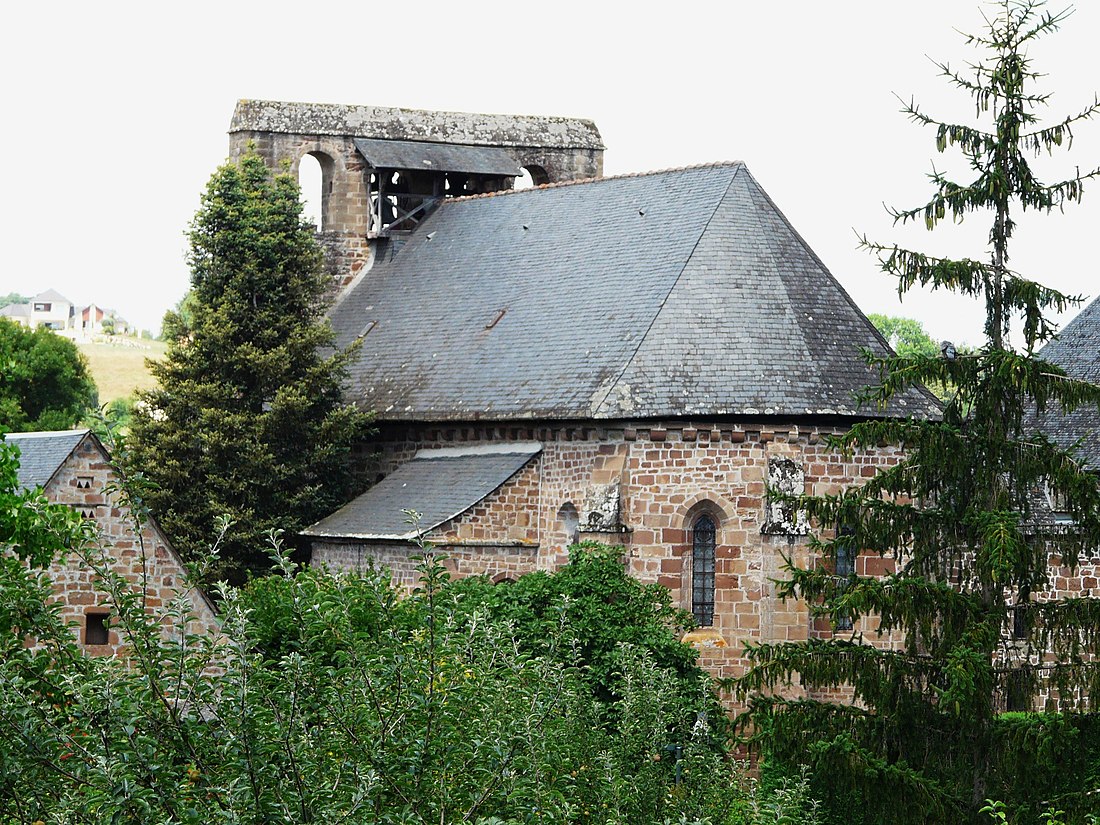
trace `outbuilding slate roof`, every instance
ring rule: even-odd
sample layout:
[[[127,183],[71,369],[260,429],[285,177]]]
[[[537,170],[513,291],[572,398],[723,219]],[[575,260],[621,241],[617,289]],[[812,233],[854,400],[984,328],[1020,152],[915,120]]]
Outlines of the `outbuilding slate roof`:
[[[898,397],[886,413],[857,406],[853,394],[872,381],[859,350],[887,353],[888,346],[740,162],[605,179],[445,201],[390,258],[376,264],[330,312],[340,345],[363,337],[362,353],[351,369],[349,396],[388,421],[617,419],[715,415],[936,415],[939,407],[931,394],[913,390]]]
[[[1039,357],[1058,365],[1071,377],[1100,384],[1100,297],[1086,307],[1062,331],[1058,337],[1045,345],[1038,353]],[[1037,427],[1064,448],[1079,442],[1079,456],[1086,468],[1100,473],[1100,412],[1094,407],[1084,406],[1067,415],[1050,408],[1037,418]]]
[[[422,450],[362,495],[321,521],[301,532],[305,536],[351,538],[374,540],[409,540],[416,537],[417,531],[426,532],[464,512],[499,488],[543,448],[537,442],[511,442],[500,445],[487,445]],[[422,515],[417,525],[411,525],[404,510],[414,510]]]
[[[17,446],[20,452],[17,481],[21,489],[29,490],[39,487],[45,487],[57,471],[89,433],[87,429],[82,430],[21,433],[10,433],[5,436],[7,443]]]

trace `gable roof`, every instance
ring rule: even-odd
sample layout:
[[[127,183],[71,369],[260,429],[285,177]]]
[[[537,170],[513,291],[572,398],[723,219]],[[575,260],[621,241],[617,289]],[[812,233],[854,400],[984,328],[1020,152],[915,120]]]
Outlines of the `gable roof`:
[[[377,263],[330,313],[341,346],[363,334],[362,353],[351,369],[349,395],[387,420],[613,419],[694,415],[876,415],[876,411],[857,407],[852,395],[872,380],[859,349],[888,352],[885,342],[740,162],[557,185],[444,202],[390,259]],[[886,415],[937,414],[933,396],[913,390],[898,397]]]
[[[22,490],[30,490],[39,487],[45,487],[77,447],[91,432],[86,429],[66,431],[53,431],[22,433],[9,433],[3,439],[19,448],[19,466],[17,472],[17,482]]]
[[[57,302],[72,303],[70,300],[55,290],[51,288],[33,297],[32,302]]]
[[[363,494],[333,514],[303,531],[302,536],[388,540],[410,540],[415,538],[418,530],[424,533],[461,514],[494,492],[543,449],[537,442],[513,442],[500,445],[483,445],[422,450]],[[404,510],[412,510],[422,515],[416,525],[411,525]]]
[[[1100,297],[1082,310],[1061,332],[1057,338],[1049,342],[1038,352],[1038,356],[1059,366],[1074,378],[1100,384]],[[1066,415],[1050,408],[1036,418],[1036,426],[1064,449],[1080,441],[1078,455],[1086,468],[1095,472],[1100,471],[1100,412],[1095,407],[1083,406]]]

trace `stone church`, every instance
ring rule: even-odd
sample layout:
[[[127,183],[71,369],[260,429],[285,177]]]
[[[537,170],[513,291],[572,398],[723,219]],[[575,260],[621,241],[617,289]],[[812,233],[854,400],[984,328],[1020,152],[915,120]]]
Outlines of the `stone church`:
[[[797,640],[831,631],[810,621],[805,605],[775,600],[772,583],[786,554],[805,564],[806,523],[766,498],[767,485],[793,493],[832,493],[899,459],[892,447],[844,460],[823,445],[823,439],[866,417],[935,415],[939,405],[929,393],[909,391],[885,411],[857,405],[855,394],[872,380],[860,350],[884,353],[887,344],[742,163],[735,162],[603,178],[603,145],[595,125],[585,120],[479,115],[349,106],[240,101],[231,123],[231,156],[254,148],[273,167],[313,154],[323,169],[321,237],[340,292],[329,314],[341,346],[359,340],[362,348],[347,390],[349,399],[376,413],[380,436],[374,487],[304,532],[313,544],[313,563],[351,570],[382,564],[403,584],[412,585],[416,534],[445,551],[454,575],[484,575],[500,581],[563,564],[569,544],[589,538],[619,546],[633,576],[664,585],[702,627],[693,636],[706,664],[722,676],[739,672],[744,641]],[[857,572],[874,574],[883,560],[870,556],[853,559]],[[525,171],[536,186],[512,189]]]

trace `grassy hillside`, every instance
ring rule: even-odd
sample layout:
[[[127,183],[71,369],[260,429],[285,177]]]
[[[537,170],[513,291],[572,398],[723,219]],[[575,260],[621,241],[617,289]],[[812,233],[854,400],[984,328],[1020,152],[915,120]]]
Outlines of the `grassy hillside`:
[[[87,358],[93,378],[98,388],[100,404],[105,404],[113,400],[130,396],[135,390],[153,388],[155,382],[145,364],[145,358],[160,359],[166,350],[166,343],[143,339],[121,338],[115,343],[79,343],[78,348]]]

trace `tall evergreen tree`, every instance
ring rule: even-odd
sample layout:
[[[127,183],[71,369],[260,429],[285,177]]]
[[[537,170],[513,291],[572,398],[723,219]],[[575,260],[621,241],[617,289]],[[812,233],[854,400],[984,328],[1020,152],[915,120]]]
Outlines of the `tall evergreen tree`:
[[[335,351],[333,334],[322,314],[328,282],[312,227],[302,220],[298,184],[290,174],[273,174],[258,156],[248,155],[237,165],[224,165],[212,176],[189,231],[193,297],[188,301],[189,315],[179,314],[166,358],[150,364],[160,386],[144,395],[135,413],[130,440],[131,458],[148,482],[147,501],[171,539],[185,555],[210,547],[220,518],[227,515],[234,523],[223,544],[224,573],[238,580],[249,570],[266,567],[267,534],[275,528],[293,531],[333,510],[352,493],[355,481],[347,458],[365,432],[369,416],[341,400],[341,386],[353,350]]]
[[[1032,411],[1100,404],[1100,387],[1067,379],[1061,369],[1034,356],[1035,347],[1057,331],[1047,316],[1080,301],[1028,279],[1010,267],[1010,243],[1021,211],[1049,212],[1080,200],[1084,184],[1096,171],[1044,185],[1031,167],[1034,158],[1070,144],[1073,126],[1100,113],[1100,103],[1049,125],[1040,125],[1035,111],[1048,104],[1026,50],[1034,40],[1057,29],[1067,13],[1049,13],[1035,0],[1000,0],[983,33],[966,37],[984,56],[964,72],[940,63],[944,77],[975,99],[979,126],[942,122],[911,103],[903,109],[914,122],[935,129],[937,150],[958,149],[974,178],[959,182],[935,170],[932,199],[917,208],[893,211],[897,224],[923,220],[928,229],[980,214],[992,217],[987,253],[957,261],[863,240],[904,292],[918,284],[984,298],[986,344],[975,352],[869,358],[881,378],[867,397],[885,406],[895,393],[921,382],[953,386],[940,421],[890,420],[859,423],[833,444],[842,451],[873,450],[884,441],[905,446],[905,459],[857,489],[801,502],[821,529],[811,548],[822,562],[806,570],[789,565],[779,595],[808,601],[813,615],[832,619],[833,638],[750,647],[752,669],[736,686],[752,697],[747,718],[766,752],[778,761],[808,761],[839,822],[973,822],[988,797],[1012,799],[1021,821],[1038,821],[1037,808],[1055,804],[1077,822],[1096,807],[1097,777],[1073,759],[1088,740],[1071,741],[1091,722],[1100,698],[1100,598],[1035,598],[1051,585],[1051,564],[1072,567],[1100,546],[1100,490],[1075,457],[1028,426]],[[836,576],[838,556],[854,551],[887,557],[894,572],[882,577]],[[1038,502],[1047,499],[1074,519],[1071,529],[1054,529]],[[807,698],[785,700],[773,692],[797,676]],[[895,643],[886,645],[859,631],[865,616]],[[826,690],[849,687],[854,702],[825,702]],[[1003,710],[1055,708],[1057,714],[1012,717]],[[1013,323],[1020,324],[1020,350],[1007,343]]]

